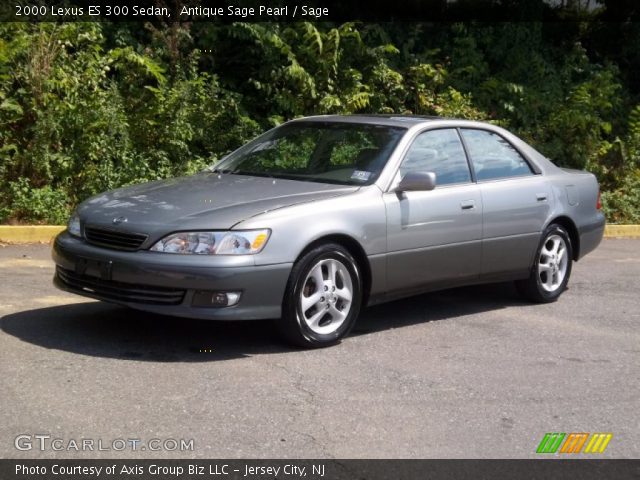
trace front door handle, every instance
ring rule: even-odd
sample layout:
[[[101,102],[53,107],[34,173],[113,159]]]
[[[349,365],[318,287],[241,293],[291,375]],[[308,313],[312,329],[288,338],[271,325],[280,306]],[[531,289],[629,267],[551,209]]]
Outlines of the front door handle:
[[[545,193],[537,193],[536,196],[537,201],[542,202],[547,200],[547,194]]]
[[[460,206],[462,210],[467,210],[474,209],[475,207],[475,201],[473,200],[467,200],[461,202]]]

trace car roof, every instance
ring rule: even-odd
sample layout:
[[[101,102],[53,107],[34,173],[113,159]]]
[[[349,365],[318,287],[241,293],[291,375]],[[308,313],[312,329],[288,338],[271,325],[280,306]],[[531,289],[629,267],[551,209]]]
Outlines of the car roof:
[[[554,171],[558,168],[547,158],[517,136],[498,126],[486,122],[460,119],[448,117],[397,114],[357,114],[355,115],[323,115],[298,118],[287,123],[309,122],[328,123],[345,123],[389,126],[409,129],[417,125],[427,125],[434,123],[436,128],[479,128],[493,132],[505,137],[513,144],[529,159],[536,174],[542,171]]]
[[[354,123],[391,126],[409,128],[417,124],[433,121],[442,120],[453,120],[444,117],[415,115],[391,114],[358,114],[354,115],[323,115],[298,118],[291,122],[331,122]]]

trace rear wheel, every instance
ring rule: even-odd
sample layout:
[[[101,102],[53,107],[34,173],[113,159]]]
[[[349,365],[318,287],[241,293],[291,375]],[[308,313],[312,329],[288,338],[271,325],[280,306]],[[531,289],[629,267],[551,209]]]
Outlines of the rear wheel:
[[[278,321],[279,329],[287,340],[295,345],[310,348],[322,347],[332,345],[348,334],[355,322],[359,313],[362,296],[362,283],[357,263],[345,248],[337,244],[330,243],[319,246],[310,251],[297,261],[293,268],[288,282],[283,305],[283,315]]]
[[[540,303],[548,303],[556,300],[566,288],[571,273],[573,253],[569,235],[563,227],[553,223],[544,232],[541,243],[537,251],[535,262],[528,279],[515,282],[516,286],[522,295],[530,300]]]

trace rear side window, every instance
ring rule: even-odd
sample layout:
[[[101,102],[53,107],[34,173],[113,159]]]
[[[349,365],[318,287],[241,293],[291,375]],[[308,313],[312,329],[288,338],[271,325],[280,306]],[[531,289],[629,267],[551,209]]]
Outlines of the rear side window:
[[[488,131],[473,129],[462,129],[461,131],[476,174],[477,181],[532,175],[533,173],[527,162],[509,142],[499,135]]]
[[[470,182],[471,176],[464,150],[457,132],[453,129],[441,129],[424,132],[416,137],[400,167],[400,172],[403,177],[409,171],[417,171],[434,172],[436,176],[436,185],[443,185]]]

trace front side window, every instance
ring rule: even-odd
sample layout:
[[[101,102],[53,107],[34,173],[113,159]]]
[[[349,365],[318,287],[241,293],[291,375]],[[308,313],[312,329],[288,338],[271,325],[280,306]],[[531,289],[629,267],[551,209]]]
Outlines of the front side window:
[[[475,129],[462,129],[461,132],[468,150],[475,172],[478,181],[497,179],[530,175],[532,172],[527,162],[509,142],[499,135],[488,131]]]
[[[436,176],[436,185],[443,185],[470,182],[471,176],[464,150],[459,137],[455,129],[441,129],[424,132],[416,137],[400,167],[400,173],[402,177],[409,171],[417,171],[434,172]]]
[[[241,175],[249,175],[348,185],[368,185],[376,180],[401,137],[406,133],[406,129],[394,127],[364,124],[309,122],[295,122],[270,131],[236,151],[215,167],[215,171]]]

